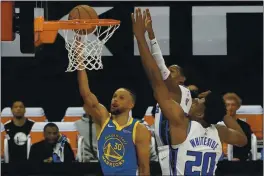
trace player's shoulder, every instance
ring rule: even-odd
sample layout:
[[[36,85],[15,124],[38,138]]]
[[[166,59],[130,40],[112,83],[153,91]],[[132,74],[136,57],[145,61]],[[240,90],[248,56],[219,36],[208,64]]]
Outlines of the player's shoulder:
[[[36,122],[34,120],[30,119],[27,118],[27,122],[30,124],[34,124]]]
[[[12,120],[8,120],[8,121],[4,123],[4,128],[7,129],[8,129],[13,125]]]
[[[143,134],[141,133],[143,132],[144,133],[149,131],[146,125],[147,124],[144,124],[139,121],[138,122],[138,123],[136,127],[137,133]]]
[[[12,122],[12,120],[8,120],[8,121],[4,123],[4,126],[9,126]]]
[[[31,127],[34,125],[35,121],[27,118],[27,125]]]
[[[142,142],[146,140],[150,140],[151,136],[151,133],[144,124],[140,123],[138,123],[135,130],[136,130],[136,134],[135,138],[136,136],[136,141],[140,141]]]

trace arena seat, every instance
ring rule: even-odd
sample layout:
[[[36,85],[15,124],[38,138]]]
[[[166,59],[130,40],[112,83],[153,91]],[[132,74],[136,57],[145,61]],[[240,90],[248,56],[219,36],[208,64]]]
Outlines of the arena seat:
[[[154,124],[154,120],[155,122],[153,115],[152,117],[152,112],[153,106],[149,106],[147,109],[143,120],[148,123],[149,126],[152,126]]]
[[[47,121],[47,119],[44,112],[43,108],[39,107],[30,107],[26,108],[25,118],[26,117],[36,122],[43,122]],[[8,121],[12,119],[13,117],[13,113],[12,115],[11,108],[9,107],[5,107],[7,108],[4,108],[1,114],[1,122],[4,124]]]
[[[261,106],[259,105],[243,105],[237,110],[237,114],[238,118],[247,122],[251,127],[252,132],[255,134],[258,140],[263,140],[263,110]]]
[[[84,107],[68,107],[65,113],[65,115],[63,119],[62,118],[62,122],[74,122],[81,119],[81,118],[85,112],[83,108]]]
[[[78,144],[79,136],[79,134],[77,130],[74,122],[54,122],[58,127],[61,134],[65,135],[68,139],[68,141],[70,144],[75,155],[76,156]],[[44,139],[44,137],[43,133],[44,127],[48,122],[36,122],[33,126],[29,136],[28,145],[28,149],[30,149],[31,145]]]
[[[255,160],[254,161],[259,159],[261,159],[256,156],[258,156],[257,147],[257,138],[254,133],[253,135],[252,133],[251,138],[251,160]],[[228,144],[227,147],[227,156],[229,161],[231,161],[233,158],[233,145]]]

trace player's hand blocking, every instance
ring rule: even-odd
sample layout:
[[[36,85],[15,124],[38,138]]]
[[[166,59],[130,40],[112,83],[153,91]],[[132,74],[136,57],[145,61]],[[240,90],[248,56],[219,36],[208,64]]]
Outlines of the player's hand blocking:
[[[146,12],[144,10],[143,14],[144,13],[142,17],[141,9],[139,8],[137,8],[134,15],[134,13],[131,14],[133,29],[133,31],[135,36],[138,40],[143,38],[145,37],[144,35],[146,30],[145,27]]]
[[[149,39],[152,40],[155,38],[154,31],[152,26],[152,22],[151,15],[149,9],[146,9],[146,13],[145,24],[145,28],[148,33]]]

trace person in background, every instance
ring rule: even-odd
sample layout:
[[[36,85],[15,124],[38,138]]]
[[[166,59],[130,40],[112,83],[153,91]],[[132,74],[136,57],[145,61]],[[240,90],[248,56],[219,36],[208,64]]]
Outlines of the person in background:
[[[247,137],[248,144],[243,147],[241,147],[233,146],[233,160],[236,161],[245,161],[249,159],[250,152],[251,148],[251,137],[252,131],[249,124],[237,118],[236,113],[236,112],[240,107],[242,103],[242,101],[240,97],[235,93],[226,93],[223,97],[223,98],[225,102],[227,113],[235,119],[237,119],[236,120],[244,132]]]
[[[96,124],[95,124],[90,116],[86,114],[84,114],[82,118],[79,120],[75,122],[76,127],[80,135],[84,137],[84,151],[83,162],[88,162],[92,160],[98,160],[97,154],[97,150],[98,144],[97,146],[96,131]]]
[[[147,129],[148,129],[151,134],[150,150],[150,161],[154,161],[158,162],[158,154],[157,145],[155,140],[154,129],[154,124],[150,126],[147,122],[142,119],[140,122],[141,124],[145,125]]]
[[[8,121],[4,124],[4,128],[7,135],[8,140],[9,158],[9,163],[18,162],[23,162],[27,160],[27,137],[29,134],[34,123],[35,122],[29,119],[28,119],[24,116],[26,111],[24,103],[21,101],[14,101],[12,105],[11,109],[13,116],[12,120]]]
[[[44,130],[44,137],[45,139],[37,143],[33,144],[31,148],[29,157],[29,161],[33,163],[56,163],[67,162],[71,162],[75,161],[74,154],[69,143],[67,141],[67,137],[59,133],[59,129],[57,125],[53,123],[49,123],[45,125]]]

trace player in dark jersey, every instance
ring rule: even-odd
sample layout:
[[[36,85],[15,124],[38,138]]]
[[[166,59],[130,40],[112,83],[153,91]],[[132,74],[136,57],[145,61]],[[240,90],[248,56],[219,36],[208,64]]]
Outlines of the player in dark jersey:
[[[9,162],[22,162],[27,160],[27,134],[28,136],[34,123],[32,120],[28,119],[24,116],[26,111],[24,103],[21,101],[15,101],[12,105],[11,110],[13,114],[13,119],[9,121],[4,124],[5,131],[9,138],[8,142],[9,154]]]

